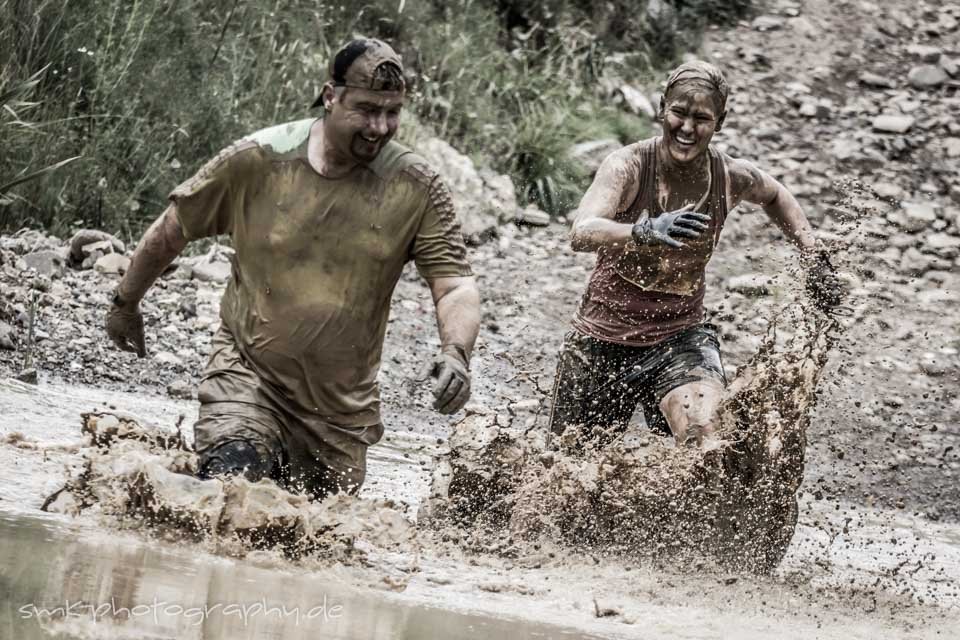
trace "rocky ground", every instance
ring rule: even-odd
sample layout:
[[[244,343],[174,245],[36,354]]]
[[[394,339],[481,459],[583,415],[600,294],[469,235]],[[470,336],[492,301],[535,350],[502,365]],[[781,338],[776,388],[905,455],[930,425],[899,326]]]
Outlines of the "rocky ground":
[[[960,520],[960,399],[958,393],[960,334],[956,313],[960,299],[960,125],[954,119],[960,102],[960,7],[946,5],[808,0],[775,4],[753,22],[708,34],[705,53],[727,71],[732,91],[728,121],[715,143],[733,155],[750,159],[793,189],[826,241],[852,232],[854,245],[840,260],[850,283],[852,315],[823,380],[824,388],[811,425],[805,491],[820,500],[902,508],[935,519]],[[111,348],[101,327],[109,296],[130,250],[104,237],[78,244],[29,231],[0,238],[0,376],[15,376],[33,368],[40,379],[184,397],[192,395],[216,325],[218,300],[228,273],[228,246],[210,245],[185,258],[155,286],[144,303],[150,358],[140,360]],[[518,209],[501,177],[475,170],[464,156],[432,142],[427,155],[450,173],[476,243],[470,253],[483,295],[483,323],[474,367],[476,404],[501,411],[504,421],[526,425],[543,424],[556,353],[592,265],[592,257],[571,253],[564,220],[545,227],[515,226],[514,217],[542,223],[540,212]],[[709,270],[707,305],[711,319],[722,327],[725,364],[731,373],[753,353],[776,310],[802,294],[793,269],[795,255],[761,212],[744,208],[731,216]],[[415,379],[437,344],[429,292],[410,269],[398,285],[381,374],[388,430],[444,430],[452,423],[431,413]],[[857,179],[869,189],[850,186]]]

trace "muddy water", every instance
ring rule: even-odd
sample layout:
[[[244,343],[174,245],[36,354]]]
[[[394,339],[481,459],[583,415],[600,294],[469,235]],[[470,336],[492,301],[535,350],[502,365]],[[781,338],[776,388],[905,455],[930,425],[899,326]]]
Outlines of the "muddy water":
[[[329,571],[299,575],[263,569],[222,559],[197,556],[186,551],[152,547],[124,539],[105,545],[102,539],[54,519],[0,512],[0,562],[5,598],[0,607],[0,635],[5,638],[175,638],[179,640],[210,638],[331,638],[398,639],[443,638],[581,638],[585,635],[575,630],[398,603],[354,589]]]
[[[112,405],[169,427],[184,413],[186,430],[195,412],[194,403],[68,387],[33,388],[0,379],[0,609],[0,638],[46,637],[58,631],[75,638],[295,638],[299,637],[444,638],[470,637],[743,638],[954,638],[960,625],[960,526],[930,522],[906,513],[875,510],[821,500],[801,491],[800,526],[783,564],[770,578],[726,573],[704,564],[693,567],[660,566],[647,560],[606,557],[568,551],[508,559],[481,553],[465,554],[454,545],[427,545],[403,593],[392,592],[379,558],[362,565],[302,566],[268,556],[234,560],[211,555],[196,546],[152,540],[137,532],[120,532],[92,515],[70,522],[36,514],[43,496],[63,482],[65,465],[76,457],[81,412]],[[436,453],[436,433],[398,432],[372,450],[365,496],[396,498],[415,506],[428,491],[431,454]],[[66,599],[104,605],[114,600],[151,607],[155,598],[175,605],[169,610],[119,619],[75,616],[42,624],[20,610],[25,605],[63,606]],[[255,613],[255,604],[300,607],[301,619]],[[223,605],[204,616],[175,609]],[[249,606],[246,623],[238,606]]]

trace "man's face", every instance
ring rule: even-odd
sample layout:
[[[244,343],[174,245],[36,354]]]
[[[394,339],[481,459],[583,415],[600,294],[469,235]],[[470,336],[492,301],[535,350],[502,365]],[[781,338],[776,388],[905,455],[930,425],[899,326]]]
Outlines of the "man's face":
[[[672,159],[679,164],[689,163],[706,153],[708,145],[722,121],[723,114],[719,113],[712,94],[693,85],[689,86],[680,85],[672,89],[665,103],[662,116],[663,142]]]
[[[328,138],[338,152],[361,164],[371,163],[386,144],[396,133],[405,96],[403,91],[375,91],[350,87],[333,91],[326,116]]]

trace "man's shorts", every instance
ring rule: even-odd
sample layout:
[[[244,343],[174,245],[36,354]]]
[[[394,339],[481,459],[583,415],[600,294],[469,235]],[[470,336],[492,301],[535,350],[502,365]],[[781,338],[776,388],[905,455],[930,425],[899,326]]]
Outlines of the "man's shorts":
[[[325,422],[314,415],[307,419],[282,400],[282,395],[258,377],[239,352],[230,333],[222,328],[214,337],[211,356],[199,388],[200,411],[198,420],[194,427],[195,445],[201,466],[216,447],[234,440],[246,441],[256,449],[262,459],[273,463],[271,478],[290,490],[311,494],[317,499],[342,491],[353,493],[359,490],[365,478],[367,445],[358,439],[369,435],[374,442],[382,432],[382,425],[367,427],[345,427]]]
[[[670,429],[659,407],[660,400],[671,390],[686,384],[703,380],[714,380],[726,387],[726,381],[720,356],[717,328],[710,324],[700,324],[688,328],[660,343],[643,347],[629,346],[603,341],[572,330],[567,334],[559,358],[554,388],[550,430],[559,436],[569,425],[578,425],[583,431],[580,440],[597,437],[602,442],[609,441],[625,429],[638,404],[642,407],[648,427],[665,435],[670,435]]]

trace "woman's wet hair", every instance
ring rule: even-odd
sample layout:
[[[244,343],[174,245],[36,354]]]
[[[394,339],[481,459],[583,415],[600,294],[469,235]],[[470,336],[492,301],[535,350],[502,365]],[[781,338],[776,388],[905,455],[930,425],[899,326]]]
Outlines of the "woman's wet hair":
[[[711,63],[701,60],[695,60],[681,65],[673,71],[667,81],[664,91],[664,98],[669,100],[670,94],[679,87],[691,84],[711,95],[719,113],[724,112],[729,92],[729,86],[721,70]]]

